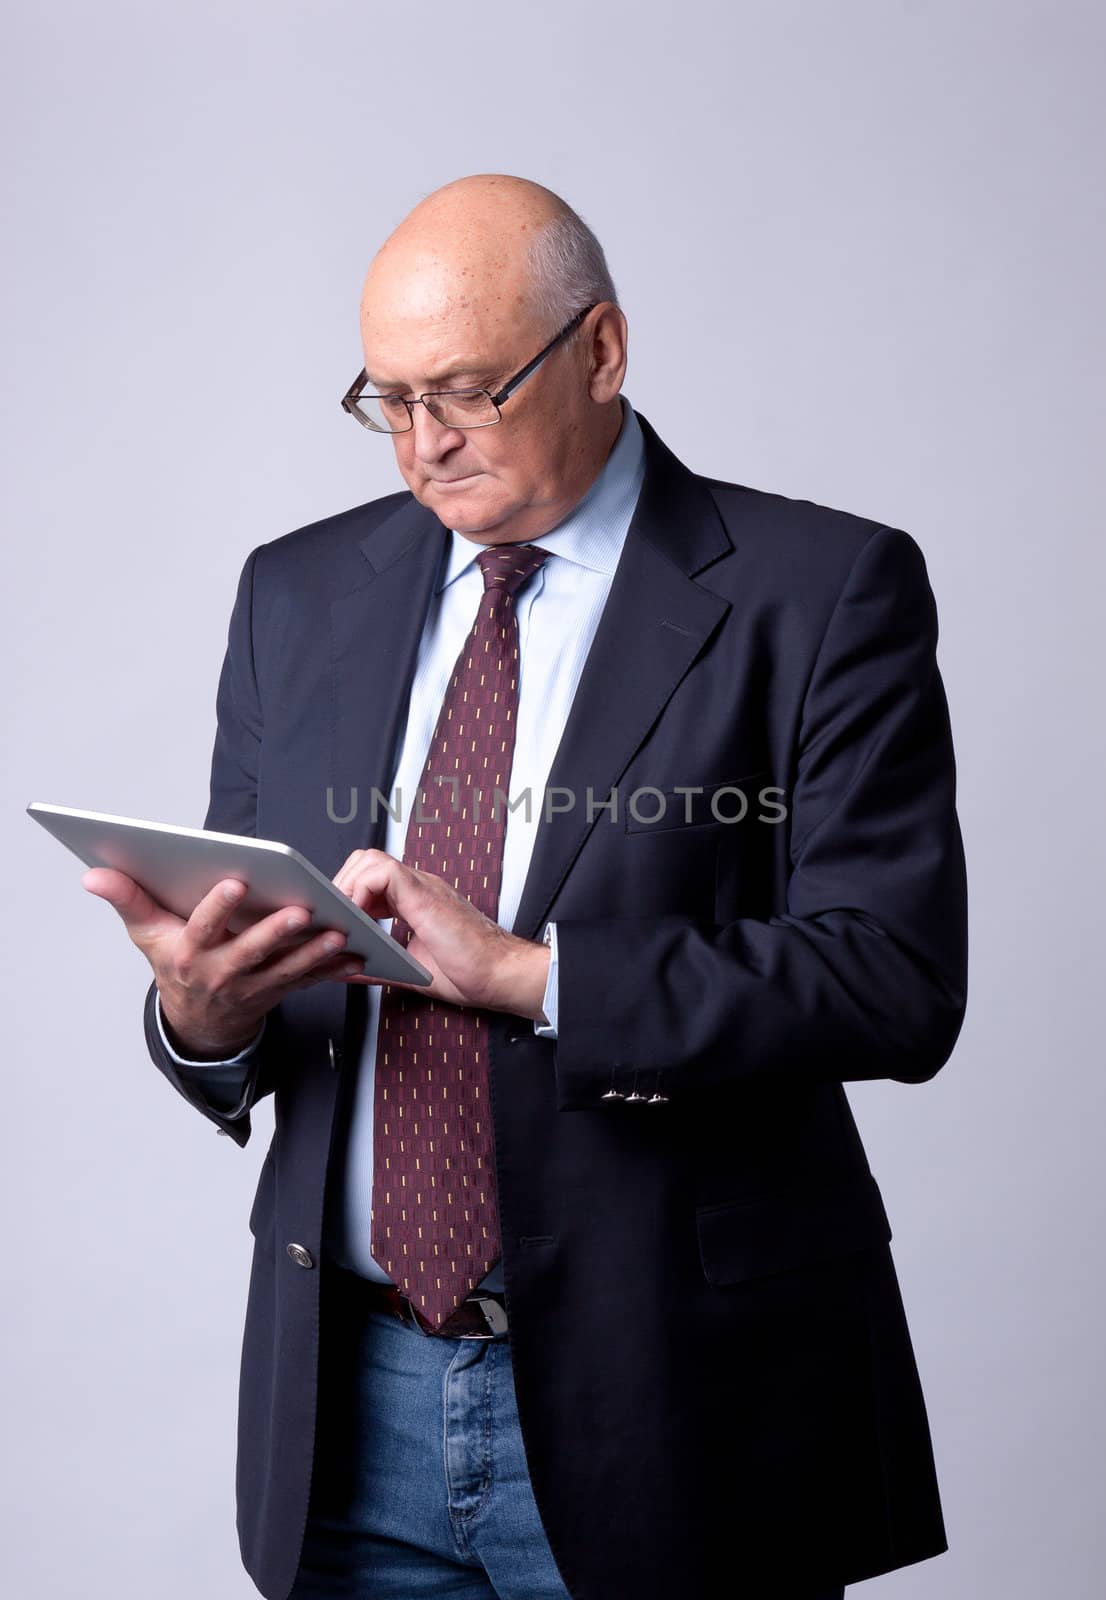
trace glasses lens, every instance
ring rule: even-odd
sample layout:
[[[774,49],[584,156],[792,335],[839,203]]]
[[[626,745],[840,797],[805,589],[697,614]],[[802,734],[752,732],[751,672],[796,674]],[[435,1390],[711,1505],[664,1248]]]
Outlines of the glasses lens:
[[[355,403],[356,409],[373,430],[384,432],[404,431],[410,428],[411,422],[408,408],[401,399],[393,396],[378,396],[362,394]]]
[[[460,390],[456,391],[444,391],[428,397],[426,403],[432,414],[443,425],[462,428],[486,425],[499,420],[499,414],[488,393],[482,390]]]

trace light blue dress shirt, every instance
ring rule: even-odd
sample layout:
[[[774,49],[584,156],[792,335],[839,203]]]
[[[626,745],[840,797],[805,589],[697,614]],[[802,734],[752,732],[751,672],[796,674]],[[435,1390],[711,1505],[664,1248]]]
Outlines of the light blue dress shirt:
[[[543,811],[546,782],[609,591],[644,477],[644,441],[630,403],[623,397],[623,425],[604,467],[584,498],[555,529],[531,541],[551,554],[516,597],[519,638],[519,664],[517,729],[504,840],[498,923],[512,930]],[[439,712],[453,668],[479,608],[484,583],[476,558],[483,547],[453,530],[425,622],[411,689],[406,730],[391,793],[383,849],[402,860],[406,831]],[[383,1284],[392,1281],[370,1254],[376,1036],[381,990],[374,984],[366,989],[368,1012],[364,1046],[352,1098],[341,1205],[329,1219],[326,1254],[348,1268]],[[222,1062],[191,1062],[175,1053],[165,1035],[158,1001],[156,1021],[169,1054],[223,1104],[246,1082],[248,1059],[265,1029],[239,1054]],[[558,977],[555,924],[543,930],[552,952],[542,1011],[548,1024],[534,1023],[538,1035],[556,1038]],[[503,1290],[502,1264],[497,1262],[479,1287]]]

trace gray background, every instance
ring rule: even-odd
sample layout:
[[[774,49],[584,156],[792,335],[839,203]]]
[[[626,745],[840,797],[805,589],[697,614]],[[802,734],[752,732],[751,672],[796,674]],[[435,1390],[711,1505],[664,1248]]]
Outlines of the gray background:
[[[1100,1374],[1101,876],[1101,566],[1099,525],[1103,382],[1102,14],[1089,4],[959,3],[506,4],[47,2],[8,14],[5,69],[4,479],[5,1024],[2,1585],[8,1595],[227,1600],[256,1592],[239,1568],[233,1521],[234,1404],[249,1251],[247,1208],[272,1121],[267,1107],[245,1153],[187,1110],[147,1061],[139,1023],[148,969],[107,906],[80,889],[80,866],[21,814],[31,798],[198,825],[204,814],[216,684],[237,572],[253,544],[402,485],[388,450],[342,416],[336,401],[360,366],[356,313],[361,274],[373,249],[420,195],[465,171],[517,171],[563,192],[603,238],[632,328],[628,394],[693,468],[905,526],[924,548],[938,601],[972,895],[971,1008],[954,1058],[928,1086],[866,1085],[849,1090],[895,1227],[894,1249],[929,1404],[952,1548],[945,1557],[850,1590],[894,1600],[1097,1595],[1102,1560],[1103,1412]]]

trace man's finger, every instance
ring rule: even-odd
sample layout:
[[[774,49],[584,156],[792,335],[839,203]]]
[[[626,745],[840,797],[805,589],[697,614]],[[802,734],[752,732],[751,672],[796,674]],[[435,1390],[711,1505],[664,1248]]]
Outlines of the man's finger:
[[[353,889],[365,867],[380,862],[390,862],[396,859],[379,850],[358,849],[352,852],[332,879],[335,886],[350,897],[354,898]]]
[[[227,934],[227,922],[246,894],[246,886],[239,880],[228,878],[215,885],[197,904],[189,917],[182,938],[184,947],[195,951],[212,949],[225,941]]]
[[[232,969],[241,973],[249,973],[268,962],[274,955],[284,955],[290,947],[306,946],[323,937],[322,933],[306,934],[311,922],[311,913],[302,907],[289,906],[267,915],[233,938],[233,949],[227,954]]]
[[[383,851],[371,850],[362,852],[360,860],[346,866],[333,882],[368,915],[378,919],[405,914],[404,907],[410,908],[419,888],[417,874],[414,870]]]
[[[180,927],[183,921],[153,899],[138,882],[117,869],[109,868],[91,868],[82,877],[82,885],[86,890],[111,904],[125,924],[132,939],[141,946],[155,936]]]
[[[345,891],[345,884],[352,878],[354,870],[366,853],[364,849],[359,848],[352,851],[332,879],[335,885]]]

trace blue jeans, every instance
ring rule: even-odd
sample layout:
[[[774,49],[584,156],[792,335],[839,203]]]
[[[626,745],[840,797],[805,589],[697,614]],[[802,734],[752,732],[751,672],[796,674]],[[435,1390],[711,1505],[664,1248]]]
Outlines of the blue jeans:
[[[508,1338],[466,1339],[432,1336],[383,1312],[367,1308],[344,1272],[324,1261],[315,1467],[301,1564],[289,1600],[330,1600],[339,1596],[375,1600],[571,1600],[549,1548],[531,1488],[517,1411]],[[841,1589],[830,1589],[809,1600],[841,1600]]]

